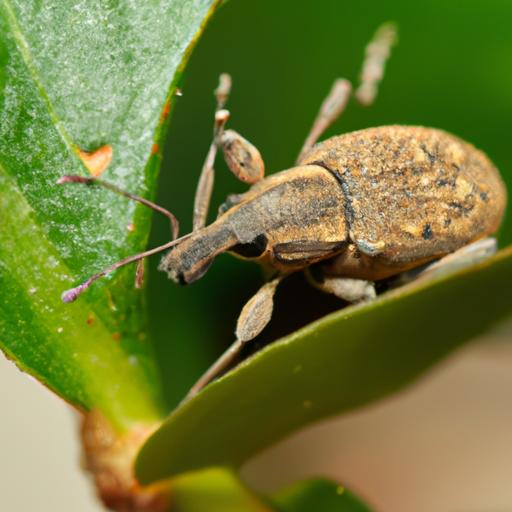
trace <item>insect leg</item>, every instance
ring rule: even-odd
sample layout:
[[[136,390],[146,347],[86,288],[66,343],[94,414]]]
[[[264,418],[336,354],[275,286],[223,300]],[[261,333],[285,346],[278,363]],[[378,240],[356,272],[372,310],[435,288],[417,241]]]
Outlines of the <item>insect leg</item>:
[[[265,327],[271,319],[273,308],[273,300],[276,289],[278,285],[286,275],[283,274],[264,284],[248,302],[244,306],[237,322],[236,331],[236,340],[222,355],[200,378],[190,390],[185,399],[189,399],[200,391],[209,383],[230,368],[236,360],[245,344],[255,338]]]
[[[345,79],[337,79],[334,83],[328,95],[323,102],[311,129],[307,137],[297,158],[296,163],[300,163],[302,158],[314,145],[325,131],[343,112],[348,102],[352,88],[351,83]]]
[[[218,146],[217,141],[224,129],[224,126],[229,117],[229,112],[223,108],[228,98],[231,88],[231,77],[227,74],[221,74],[219,78],[219,84],[217,88],[214,92],[217,103],[215,115],[214,130],[213,139],[209,148],[200,176],[196,190],[193,214],[193,231],[201,228],[205,226],[213,188],[215,171],[214,166]]]
[[[365,57],[360,77],[361,82],[355,93],[357,100],[362,104],[366,106],[372,104],[377,94],[378,89],[378,85],[383,78],[386,62],[390,55],[391,49],[397,42],[397,27],[392,23],[385,23],[378,28],[373,38],[367,46],[365,52]]]
[[[371,300],[376,297],[375,287],[373,282],[364,280],[337,276],[325,275],[318,276],[313,274],[308,268],[305,273],[308,280],[312,285],[323,292],[332,294],[348,302],[353,303]]]
[[[228,98],[231,87],[231,77],[227,74],[221,74],[219,81],[219,85],[215,91],[217,102],[213,139],[203,166],[196,191],[194,206],[193,227],[194,231],[205,226],[214,182],[214,164],[218,147],[222,149],[227,166],[236,177],[245,183],[252,184],[262,179],[264,175],[264,164],[258,149],[234,130],[224,130],[225,124],[229,118],[229,112],[223,108]]]
[[[458,250],[434,262],[406,272],[397,277],[392,283],[393,287],[413,281],[417,279],[432,278],[438,277],[456,271],[484,260],[493,255],[497,249],[497,242],[495,238],[490,237],[482,239],[465,246]]]
[[[201,391],[201,390],[227,370],[235,362],[243,347],[243,342],[237,339],[208,369],[195,383],[191,388],[183,400],[184,402],[191,398]]]
[[[61,298],[64,303],[69,303],[75,301],[79,295],[89,288],[91,284],[121,267],[131,263],[138,262],[147,257],[164,251],[175,246],[190,237],[190,233],[179,238],[157,247],[125,258],[113,264],[90,277],[79,285],[73,288],[67,290],[62,293]],[[140,279],[137,275],[137,281]]]
[[[366,55],[361,73],[361,83],[354,95],[362,105],[370,105],[376,97],[377,87],[383,76],[386,61],[389,57],[391,48],[396,43],[396,26],[391,23],[386,23],[379,28],[366,48]],[[344,79],[338,79],[334,83],[330,92],[322,104],[317,116],[300,152],[296,162],[300,163],[301,159],[312,147],[326,130],[344,111],[349,99],[352,89],[350,82]]]

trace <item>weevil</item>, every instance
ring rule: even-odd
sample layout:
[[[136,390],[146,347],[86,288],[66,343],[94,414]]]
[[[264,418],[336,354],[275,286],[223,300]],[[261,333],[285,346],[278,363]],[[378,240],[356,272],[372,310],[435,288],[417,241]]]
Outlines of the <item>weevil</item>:
[[[414,126],[386,126],[366,129],[342,135],[317,143],[321,135],[344,110],[352,91],[350,82],[338,78],[321,108],[294,167],[264,178],[264,164],[258,149],[236,132],[224,129],[230,113],[224,109],[231,86],[230,76],[222,75],[216,92],[217,104],[213,140],[200,176],[194,206],[193,232],[177,239],[177,221],[171,213],[142,198],[120,191],[111,185],[92,178],[66,176],[60,182],[84,182],[102,185],[165,213],[171,221],[174,239],[162,246],[122,260],[63,294],[63,301],[71,302],[94,281],[121,266],[170,248],[158,267],[177,283],[188,284],[202,278],[218,254],[228,252],[256,261],[271,270],[269,279],[242,309],[236,328],[236,342],[208,371],[191,390],[192,395],[230,366],[244,345],[259,334],[271,318],[275,289],[285,276],[304,270],[312,284],[349,302],[372,300],[376,295],[374,283],[392,279],[399,282],[485,257],[495,250],[496,242],[491,236],[499,227],[506,204],[506,190],[498,172],[484,153],[453,135],[437,129]],[[360,84],[354,95],[364,106],[372,103],[395,37],[395,28],[388,23],[380,28],[367,48]],[[238,178],[252,186],[246,193],[229,196],[212,224],[205,225],[213,185],[215,156],[220,147],[228,167]]]

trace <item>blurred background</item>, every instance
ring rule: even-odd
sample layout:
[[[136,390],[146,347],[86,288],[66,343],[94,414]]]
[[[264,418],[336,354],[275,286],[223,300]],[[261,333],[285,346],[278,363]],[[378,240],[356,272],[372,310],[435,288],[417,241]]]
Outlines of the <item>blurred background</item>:
[[[178,215],[184,233],[190,229],[195,186],[211,139],[214,104],[213,90],[222,71],[233,76],[230,125],[260,148],[269,174],[292,166],[320,104],[336,77],[357,81],[365,46],[380,23],[391,20],[398,24],[400,40],[392,55],[375,105],[366,109],[353,102],[327,135],[385,124],[418,124],[446,129],[484,150],[502,172],[510,188],[512,177],[509,137],[512,132],[512,3],[501,0],[450,0],[345,2],[338,0],[295,1],[289,0],[231,0],[216,14],[194,52],[180,85],[184,95],[176,100],[164,157],[157,201]],[[512,329],[504,327],[456,355],[400,395],[340,419],[334,419],[300,433],[258,457],[244,468],[244,477],[259,489],[270,490],[309,475],[327,475],[351,486],[381,511],[512,511],[512,489],[507,479],[512,470],[512,394]],[[228,256],[220,256],[204,278],[188,288],[178,288],[155,270],[157,262],[152,261],[149,282],[150,325],[170,407],[175,405],[198,376],[231,341],[238,312],[262,281],[257,267]],[[95,510],[75,464],[77,455],[67,410],[55,398],[1,361],[0,386],[20,386],[18,402],[2,404],[10,415],[0,421],[1,458],[11,457],[17,464],[1,464],[12,471],[0,479],[0,494],[13,498],[12,510],[24,510],[23,480],[42,482],[39,497],[55,491],[55,478],[63,483],[49,510]],[[268,342],[340,306],[338,302],[309,289],[299,278],[286,283],[277,295],[274,319],[259,343]],[[245,190],[218,159],[211,219],[227,194]],[[41,449],[41,460],[24,459],[17,442],[26,436]],[[151,246],[168,240],[168,223],[155,216]],[[512,219],[510,212],[500,234],[501,246],[512,243]],[[21,431],[21,425],[37,425],[37,431]]]
[[[450,131],[484,150],[512,184],[512,171],[509,137],[512,132],[512,4],[501,1],[439,1],[346,2],[338,0],[320,0],[313,2],[231,0],[215,16],[193,54],[181,84],[183,97],[177,97],[160,179],[158,202],[170,208],[179,217],[184,232],[190,230],[195,187],[211,139],[215,89],[220,72],[230,72],[234,86],[227,106],[233,114],[228,124],[260,148],[268,174],[291,167],[320,105],[335,78],[341,76],[357,82],[366,44],[382,21],[393,20],[399,25],[399,43],[393,52],[375,105],[365,109],[353,101],[339,121],[329,130],[327,136],[372,126],[399,123],[432,126]],[[231,342],[234,325],[242,305],[252,296],[262,280],[257,266],[222,254],[203,279],[191,286],[178,289],[151,265],[150,288],[151,323],[159,358],[164,364],[164,380],[171,405],[175,404],[202,370]],[[339,301],[311,289],[297,276],[280,286],[274,318],[262,341],[274,339],[339,306]],[[227,194],[247,189],[236,180],[219,157],[210,219]],[[167,220],[155,217],[152,245],[168,240]],[[510,214],[499,238],[503,245],[512,242],[512,221]]]

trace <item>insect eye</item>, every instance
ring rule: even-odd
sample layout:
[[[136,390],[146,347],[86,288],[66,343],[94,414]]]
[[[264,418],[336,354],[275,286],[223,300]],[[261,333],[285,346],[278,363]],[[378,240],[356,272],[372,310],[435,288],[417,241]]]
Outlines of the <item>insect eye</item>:
[[[267,244],[267,240],[266,235],[260,234],[252,241],[248,243],[237,244],[229,250],[243,257],[250,258],[256,258],[260,256],[266,250]]]

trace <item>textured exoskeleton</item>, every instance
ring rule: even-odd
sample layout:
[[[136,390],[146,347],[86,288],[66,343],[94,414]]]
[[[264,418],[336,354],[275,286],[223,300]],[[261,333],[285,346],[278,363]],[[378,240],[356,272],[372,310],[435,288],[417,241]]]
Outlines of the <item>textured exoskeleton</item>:
[[[202,276],[218,253],[228,251],[254,258],[281,271],[299,270],[324,260],[326,273],[368,280],[379,280],[439,258],[492,233],[498,228],[505,209],[506,189],[496,169],[484,154],[456,137],[439,130],[419,127],[390,126],[363,130],[332,138],[312,148],[301,160],[300,165],[269,177],[255,184],[247,193],[237,196],[223,207],[217,221],[195,232],[164,257],[160,266],[175,282],[190,283]]]
[[[299,165],[271,176],[257,183],[246,193],[228,198],[215,222],[196,231],[164,257],[159,267],[173,280],[182,284],[193,282],[206,272],[216,255],[227,250],[271,267],[282,276],[297,270],[309,270],[315,263],[316,279],[309,274],[311,283],[350,302],[371,299],[376,295],[372,282],[400,274],[453,253],[460,254],[461,261],[484,257],[495,250],[495,240],[486,238],[497,230],[504,214],[507,196],[505,186],[495,167],[483,153],[461,139],[440,130],[422,127],[388,126],[363,130],[331,138],[307,151],[299,160]],[[243,344],[253,338],[265,327],[271,316],[273,295],[279,279],[274,279],[262,288],[244,308],[238,322],[236,343],[198,382],[190,392],[195,393],[231,363]]]

